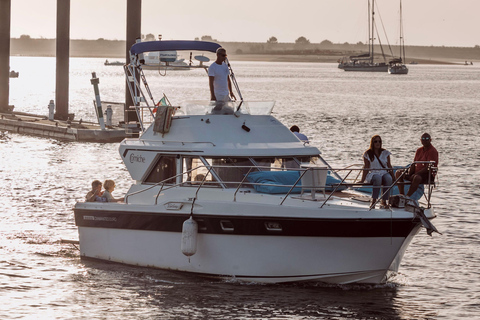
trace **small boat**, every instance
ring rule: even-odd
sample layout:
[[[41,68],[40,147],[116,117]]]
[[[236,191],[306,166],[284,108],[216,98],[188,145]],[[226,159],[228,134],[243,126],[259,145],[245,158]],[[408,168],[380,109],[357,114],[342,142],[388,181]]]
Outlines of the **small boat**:
[[[405,58],[405,49],[403,31],[403,24],[402,19],[403,21],[402,12],[402,1],[400,0],[400,39],[399,48],[400,52],[399,57],[394,59],[389,62],[389,66],[388,73],[391,74],[408,74],[408,67],[404,64]]]
[[[81,257],[98,259],[132,265],[174,270],[205,276],[264,283],[315,281],[334,283],[384,283],[390,274],[398,271],[405,250],[424,224],[432,232],[430,220],[436,217],[430,202],[431,188],[426,188],[428,194],[424,203],[411,202],[388,209],[370,207],[369,197],[354,189],[355,184],[347,184],[347,178],[355,169],[335,169],[322,158],[319,149],[301,141],[272,114],[274,101],[245,101],[229,64],[232,85],[237,91],[238,101],[225,102],[205,101],[188,101],[172,105],[162,92],[156,97],[148,85],[143,68],[144,53],[177,50],[214,52],[221,46],[217,43],[200,41],[153,41],[134,44],[130,50],[131,60],[124,68],[128,85],[139,117],[142,134],[138,138],[122,140],[118,152],[133,180],[123,203],[77,202],[74,209],[75,223],[78,228]],[[150,124],[142,114],[152,118]]]
[[[108,58],[104,63],[105,66],[122,66],[126,64],[124,62],[118,61],[109,62]]]

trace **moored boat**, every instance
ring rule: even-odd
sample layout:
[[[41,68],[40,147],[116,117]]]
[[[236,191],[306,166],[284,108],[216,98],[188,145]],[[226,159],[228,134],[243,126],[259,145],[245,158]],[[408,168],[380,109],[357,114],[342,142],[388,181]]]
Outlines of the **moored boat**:
[[[397,271],[406,249],[423,224],[431,228],[428,220],[435,217],[428,195],[426,204],[407,203],[405,207],[386,209],[370,209],[368,198],[352,188],[356,184],[346,184],[346,179],[354,169],[347,168],[343,177],[323,159],[318,148],[303,143],[286,127],[271,114],[274,103],[244,101],[231,71],[233,85],[237,90],[239,101],[219,103],[207,101],[191,101],[172,106],[159,105],[151,125],[142,120],[143,135],[136,139],[126,139],[120,144],[119,153],[134,182],[125,197],[125,203],[78,202],[75,206],[75,222],[78,227],[81,256],[135,265],[182,271],[212,277],[233,277],[239,280],[271,283],[301,281],[319,281],[335,283],[382,283],[390,273]],[[156,102],[146,82],[142,67],[143,54],[154,51],[185,50],[215,52],[220,46],[216,43],[197,41],[153,41],[135,44],[131,49],[131,62],[124,67],[139,119],[145,113],[152,115]]]
[[[388,72],[388,64],[386,64],[386,60],[385,55],[383,52],[383,48],[381,48],[382,56],[384,61],[382,62],[375,61],[375,41],[377,34],[376,30],[375,17],[375,0],[371,0],[371,4],[368,0],[368,23],[369,33],[368,50],[370,52],[354,56],[346,57],[342,58],[342,60],[337,67],[346,71],[373,72]]]
[[[399,58],[394,59],[389,62],[390,67],[389,65],[388,72],[390,74],[408,74],[408,67],[404,64],[405,58],[405,47],[404,43],[403,26],[402,8],[402,4],[401,0],[400,1],[400,36],[399,41],[400,39],[399,48],[400,52],[399,54]]]

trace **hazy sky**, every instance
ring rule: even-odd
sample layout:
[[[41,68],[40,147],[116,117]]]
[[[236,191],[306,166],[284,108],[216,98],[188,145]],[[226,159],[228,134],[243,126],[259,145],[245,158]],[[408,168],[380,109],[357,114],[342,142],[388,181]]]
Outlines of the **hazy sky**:
[[[326,39],[336,43],[367,41],[367,0],[300,0],[296,1],[276,0],[168,0],[142,0],[142,33],[162,34],[164,39],[193,39],[207,34],[220,41],[266,42],[273,35],[281,42],[294,42],[299,36],[304,36],[313,43],[318,43]],[[480,44],[480,20],[478,16],[480,12],[480,0],[403,0],[403,8],[405,43],[409,45],[461,46],[470,47]],[[71,22],[70,35],[72,39],[125,39],[126,0],[71,0]],[[56,0],[12,0],[11,36],[16,37],[25,34],[35,37],[55,38]],[[377,0],[378,9],[391,44],[397,44],[399,33],[399,0]]]

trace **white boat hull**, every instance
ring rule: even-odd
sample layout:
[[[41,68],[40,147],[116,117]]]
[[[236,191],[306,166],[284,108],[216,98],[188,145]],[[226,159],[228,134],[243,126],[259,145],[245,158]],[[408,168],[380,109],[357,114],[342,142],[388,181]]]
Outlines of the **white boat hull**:
[[[394,66],[389,68],[388,71],[389,74],[408,74],[408,68],[404,65],[400,66]]]
[[[150,267],[194,273],[205,276],[235,278],[242,281],[269,283],[308,281],[319,281],[333,283],[383,283],[389,271],[397,271],[405,250],[413,237],[419,230],[421,224],[416,224],[406,236],[383,236],[361,237],[257,235],[199,233],[197,237],[196,253],[189,258],[181,253],[182,232],[140,230],[78,226],[81,256],[138,266]],[[189,217],[181,215],[181,219],[185,221]]]

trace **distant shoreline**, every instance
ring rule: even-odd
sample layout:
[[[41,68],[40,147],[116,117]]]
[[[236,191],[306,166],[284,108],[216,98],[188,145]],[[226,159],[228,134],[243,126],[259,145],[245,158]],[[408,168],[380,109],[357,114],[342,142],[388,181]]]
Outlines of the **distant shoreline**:
[[[368,52],[368,48],[362,44],[311,44],[279,43],[254,43],[232,42],[218,42],[226,48],[230,59],[240,61],[293,62],[326,63],[337,63],[342,57],[356,55]],[[405,62],[408,64],[414,61],[419,64],[448,64],[463,65],[466,61],[480,64],[480,47],[467,48],[457,47],[411,46],[406,46],[406,57]],[[70,56],[74,57],[115,59],[120,60],[125,59],[125,41],[100,39],[96,40],[72,40],[70,42]],[[10,47],[11,56],[25,56],[54,57],[56,52],[56,39],[11,38]],[[393,53],[398,52],[399,48],[395,46],[391,46]],[[375,50],[380,53],[380,46]],[[390,60],[392,56],[390,55],[385,59]],[[381,57],[376,53],[377,59]]]
[[[268,54],[270,55],[262,54],[229,54],[230,61],[241,61],[264,62],[279,62],[302,63],[338,63],[339,57],[335,56],[307,55],[286,55],[284,54],[280,55]],[[413,61],[419,64],[453,65],[463,65],[463,62],[441,60],[423,59],[413,59],[409,60],[408,57],[406,64],[409,64]],[[113,56],[97,55],[91,55],[79,56],[71,55],[70,58],[90,58],[113,59],[123,61],[124,58],[117,55]],[[55,57],[55,55],[32,55],[19,54],[10,56],[14,57]],[[480,62],[476,61],[474,62],[480,63]]]

